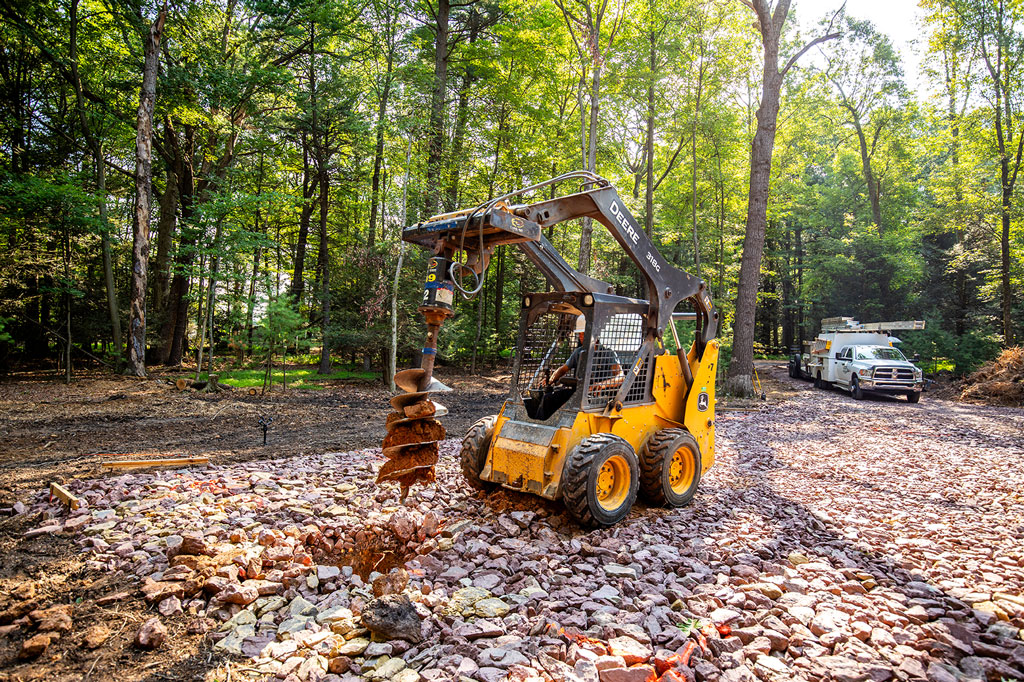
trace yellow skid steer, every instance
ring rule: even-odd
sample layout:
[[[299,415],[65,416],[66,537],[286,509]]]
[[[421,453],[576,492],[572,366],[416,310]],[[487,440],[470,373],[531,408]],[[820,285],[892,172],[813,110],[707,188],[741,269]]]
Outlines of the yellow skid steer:
[[[421,367],[397,373],[396,382],[406,392],[394,398],[396,430],[390,442],[410,441],[409,448],[429,448],[429,444],[401,434],[411,421],[401,415],[438,414],[426,397],[441,386],[432,376],[439,327],[451,313],[455,290],[476,294],[493,250],[501,244],[516,244],[549,281],[552,291],[526,294],[521,301],[521,321],[509,394],[499,414],[480,419],[464,437],[460,464],[469,485],[486,490],[499,486],[562,501],[584,526],[609,526],[627,516],[639,492],[655,505],[682,506],[693,498],[702,475],[714,463],[715,375],[719,346],[716,336],[719,320],[706,283],[678,269],[663,258],[608,181],[588,172],[576,171],[495,199],[474,209],[437,216],[404,229],[403,239],[433,251],[421,308],[429,328]],[[564,221],[589,217],[603,224],[644,276],[646,300],[615,295],[610,284],[583,274],[567,264],[544,235],[544,230]],[[507,200],[553,184],[579,181],[579,192],[530,204],[508,204]],[[403,483],[432,480],[437,445],[419,469],[405,467]],[[693,320],[694,337],[688,348],[679,341],[675,320]],[[676,352],[666,350],[665,328],[670,330]],[[477,283],[472,289],[464,287],[467,278]]]

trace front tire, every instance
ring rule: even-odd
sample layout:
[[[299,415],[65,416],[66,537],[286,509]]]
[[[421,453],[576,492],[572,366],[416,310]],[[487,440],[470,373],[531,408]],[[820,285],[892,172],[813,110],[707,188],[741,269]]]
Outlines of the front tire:
[[[907,394],[907,401],[910,403],[919,403],[921,395],[920,392],[913,392]]]
[[[864,394],[860,386],[857,377],[853,377],[851,380],[851,393],[852,397],[856,400],[863,400]]]
[[[582,526],[605,527],[615,524],[627,515],[635,502],[639,486],[639,467],[636,455],[631,446],[622,438],[609,434],[594,434],[582,440],[570,454],[566,461],[563,476],[562,498],[567,508]]]
[[[463,444],[460,454],[460,463],[463,474],[470,486],[479,490],[489,491],[494,489],[496,484],[481,479],[480,474],[484,467],[491,442],[493,438],[497,415],[490,415],[479,420],[468,430],[463,440]]]
[[[641,455],[641,472],[640,485],[644,496],[653,503],[673,507],[680,507],[689,503],[695,495],[701,476],[701,457],[698,445],[694,437],[687,431],[672,428],[663,430],[653,435],[644,446]]]

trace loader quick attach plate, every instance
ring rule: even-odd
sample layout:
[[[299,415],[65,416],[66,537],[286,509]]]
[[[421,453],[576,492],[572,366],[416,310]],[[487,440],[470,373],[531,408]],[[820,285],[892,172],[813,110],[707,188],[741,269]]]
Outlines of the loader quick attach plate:
[[[435,216],[426,221],[405,228],[402,235],[404,241],[435,249],[439,243],[445,242],[454,249],[459,249],[464,244],[474,249],[479,248],[481,225],[483,234],[484,250],[488,250],[500,245],[536,241],[540,240],[541,228],[537,223],[518,216],[500,207],[495,207],[485,213],[478,213],[472,216],[473,211],[463,211]]]

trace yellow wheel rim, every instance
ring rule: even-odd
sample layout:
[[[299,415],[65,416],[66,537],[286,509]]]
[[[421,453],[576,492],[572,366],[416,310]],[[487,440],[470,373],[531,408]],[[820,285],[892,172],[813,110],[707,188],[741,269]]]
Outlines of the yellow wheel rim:
[[[630,486],[630,471],[627,460],[619,454],[611,457],[603,463],[597,477],[597,499],[600,506],[607,511],[614,511],[621,507],[627,497]]]
[[[694,479],[695,473],[694,459],[689,448],[683,447],[675,451],[670,462],[669,478],[670,486],[673,492],[677,494],[684,494],[690,487]]]

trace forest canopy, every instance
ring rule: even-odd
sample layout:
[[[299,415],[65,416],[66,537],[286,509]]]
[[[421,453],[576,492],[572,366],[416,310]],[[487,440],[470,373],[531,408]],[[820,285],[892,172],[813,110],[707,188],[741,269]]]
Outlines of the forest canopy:
[[[838,14],[816,17],[814,3],[708,0],[359,0],[200,0],[157,3],[123,0],[11,0],[0,12],[0,367],[43,361],[100,360],[116,368],[197,363],[215,353],[257,358],[283,350],[319,349],[321,372],[339,362],[386,370],[394,295],[399,364],[414,361],[424,333],[417,309],[427,254],[400,246],[401,227],[441,212],[464,208],[570,170],[585,168],[611,180],[665,257],[706,281],[723,315],[723,340],[731,344],[751,188],[751,161],[767,54],[757,6],[781,13],[777,56],[782,70],[753,323],[754,352],[779,354],[813,336],[821,318],[845,314],[863,320],[926,319],[927,332],[906,340],[906,349],[963,373],[1020,339],[1024,279],[1019,174],[1024,146],[1024,4],[1014,0],[922,0],[925,90],[911,88],[899,52],[882,27],[858,17],[855,1]],[[545,287],[540,274],[513,246],[496,251],[479,297],[461,302],[441,338],[441,363],[505,362],[516,342],[520,295]],[[548,236],[567,260],[629,295],[643,295],[641,282],[614,240],[579,223],[564,224]],[[801,34],[797,12],[819,22],[813,33]]]

